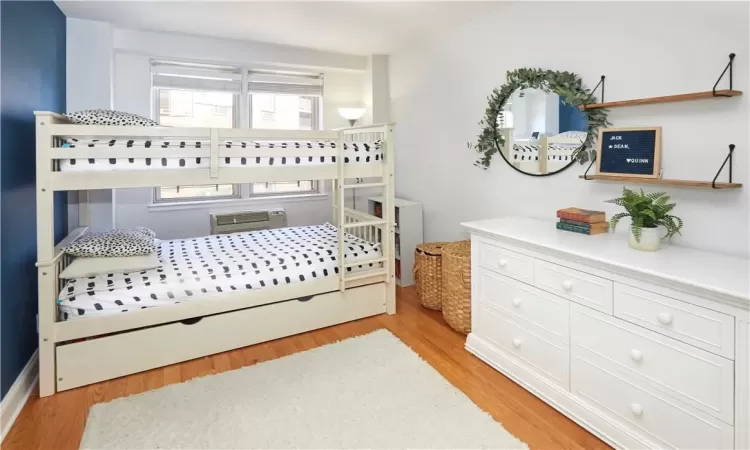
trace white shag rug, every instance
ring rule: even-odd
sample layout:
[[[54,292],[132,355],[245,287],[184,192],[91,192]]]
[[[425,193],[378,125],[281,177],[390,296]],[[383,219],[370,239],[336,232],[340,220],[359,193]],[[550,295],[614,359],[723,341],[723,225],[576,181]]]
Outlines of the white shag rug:
[[[90,410],[81,445],[82,449],[173,449],[406,448],[421,449],[462,448],[526,449],[526,445],[511,435],[390,332],[380,331],[240,369],[200,378],[93,406]]]

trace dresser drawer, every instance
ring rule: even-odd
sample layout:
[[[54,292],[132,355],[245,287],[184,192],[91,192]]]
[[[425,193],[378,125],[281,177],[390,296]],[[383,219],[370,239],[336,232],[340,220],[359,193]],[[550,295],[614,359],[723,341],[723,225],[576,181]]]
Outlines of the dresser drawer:
[[[520,323],[532,325],[535,330],[545,334],[550,338],[556,339],[567,343],[569,339],[569,301],[562,298],[482,268],[477,276],[477,297],[480,303],[493,306]]]
[[[489,341],[512,358],[532,371],[567,390],[569,386],[569,349],[568,344],[553,340],[544,338],[523,327],[501,314],[495,312],[485,306],[480,306],[478,325],[473,331],[479,336]]]
[[[652,387],[704,412],[731,424],[734,420],[734,365],[732,361],[696,348],[623,321],[578,305],[572,305],[570,313],[571,344],[579,354],[586,354],[588,360],[596,361],[598,365],[641,383],[647,383]]]
[[[734,359],[734,317],[640,289],[616,283],[615,288],[614,316],[655,331],[702,349],[718,354],[727,358]]]
[[[480,266],[515,279],[531,284],[533,283],[534,258],[483,242],[478,242],[478,259]]]
[[[615,421],[643,436],[660,448],[691,449],[732,449],[734,428],[719,420],[702,413],[691,410],[666,395],[643,387],[615,372],[604,369],[581,353],[580,349],[573,347],[571,369],[571,393],[611,418],[610,421]]]
[[[534,285],[541,289],[557,294],[575,302],[612,315],[613,282],[602,278],[547,262],[536,260],[534,269],[535,277]]]

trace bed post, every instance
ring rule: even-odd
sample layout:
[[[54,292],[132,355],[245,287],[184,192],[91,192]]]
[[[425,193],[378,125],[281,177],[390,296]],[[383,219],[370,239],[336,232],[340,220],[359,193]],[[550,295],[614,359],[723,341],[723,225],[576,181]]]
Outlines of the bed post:
[[[337,174],[335,194],[338,207],[336,211],[336,224],[338,232],[338,257],[339,277],[340,283],[339,288],[342,293],[345,289],[346,285],[345,275],[346,271],[344,256],[344,238],[346,231],[344,228],[346,222],[345,217],[345,191],[344,187],[345,183],[344,175],[345,171],[344,158],[345,158],[344,145],[344,131],[339,129],[337,143]]]
[[[41,398],[55,393],[55,344],[54,327],[56,312],[56,274],[53,266],[49,264],[54,257],[54,217],[53,190],[50,183],[51,161],[49,153],[53,145],[53,137],[49,131],[54,119],[50,114],[36,113],[36,138],[37,244],[38,276],[38,303],[39,371],[39,394]]]
[[[546,174],[548,171],[548,165],[549,143],[549,138],[546,136],[542,136],[539,148],[538,156],[539,160],[539,174]]]
[[[385,185],[383,212],[384,217],[386,221],[386,226],[383,238],[384,242],[384,248],[387,249],[387,266],[388,270],[386,292],[386,312],[389,314],[396,314],[396,289],[395,266],[395,205],[394,201],[395,195],[394,170],[395,156],[393,140],[394,136],[392,124],[387,124],[385,132],[385,164],[383,181]],[[402,271],[412,269],[401,267]]]
[[[337,180],[331,180],[331,190],[332,216],[331,221],[335,224],[338,219],[338,197]]]

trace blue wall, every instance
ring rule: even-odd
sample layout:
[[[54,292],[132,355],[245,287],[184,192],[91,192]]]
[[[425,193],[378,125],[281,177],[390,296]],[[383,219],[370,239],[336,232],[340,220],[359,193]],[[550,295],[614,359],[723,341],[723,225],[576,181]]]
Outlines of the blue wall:
[[[0,398],[4,396],[37,348],[36,316],[37,310],[36,237],[35,164],[35,125],[34,110],[65,112],[66,21],[64,15],[53,2],[0,1],[0,187],[0,376]],[[64,193],[58,193],[55,200],[56,226],[56,239],[62,239],[66,230],[67,206]]]
[[[584,113],[579,108],[562,102],[561,99],[559,107],[559,132],[561,133],[567,131],[588,131],[588,122]]]

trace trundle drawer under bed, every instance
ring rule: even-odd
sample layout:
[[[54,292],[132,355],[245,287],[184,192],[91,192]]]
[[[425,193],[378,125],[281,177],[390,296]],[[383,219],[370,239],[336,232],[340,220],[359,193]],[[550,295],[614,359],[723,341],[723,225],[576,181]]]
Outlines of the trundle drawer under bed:
[[[385,283],[378,283],[356,288],[316,295],[308,299],[291,300],[188,320],[161,325],[73,343],[60,345],[56,347],[57,369],[57,390],[61,391],[221,352],[383,313],[386,309],[385,300]]]

